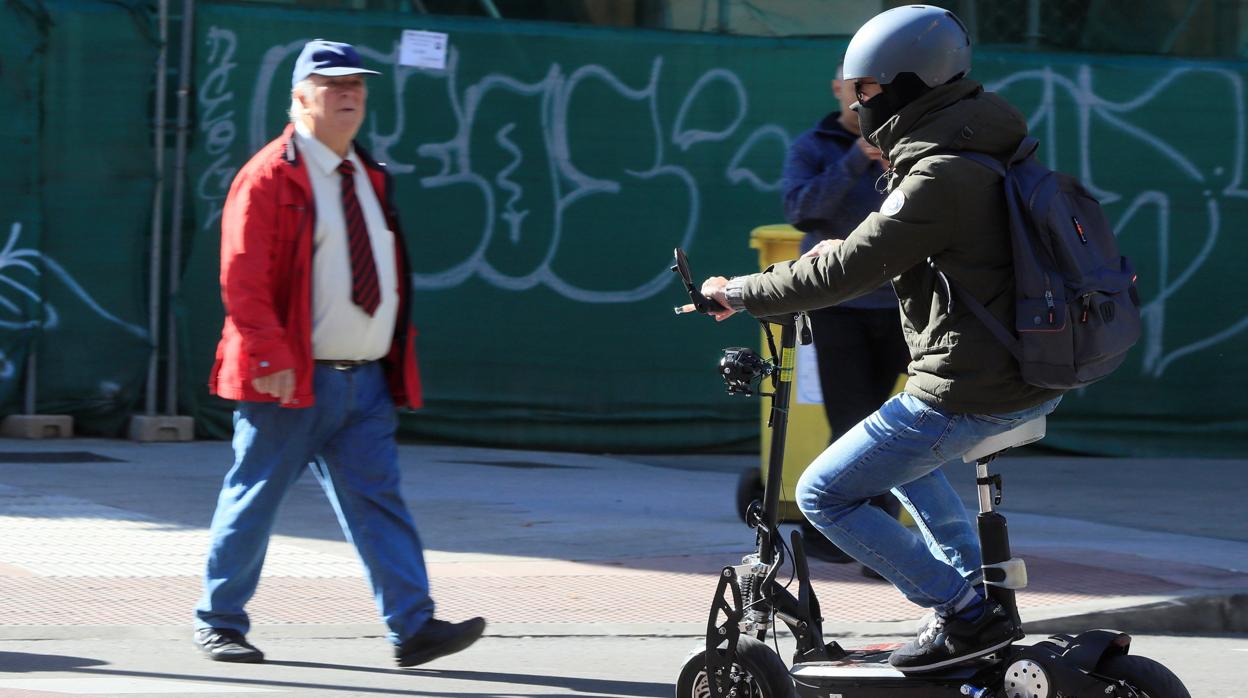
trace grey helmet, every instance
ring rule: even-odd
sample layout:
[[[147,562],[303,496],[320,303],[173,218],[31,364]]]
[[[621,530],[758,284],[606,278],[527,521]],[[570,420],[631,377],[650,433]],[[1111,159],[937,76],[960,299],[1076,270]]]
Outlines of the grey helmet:
[[[873,17],[854,34],[847,48],[843,63],[843,79],[850,80],[873,78],[882,85],[890,84],[900,73],[914,73],[927,87],[936,87],[970,71],[971,63],[971,43],[964,25],[954,14],[942,8],[923,5],[907,5],[888,10]]]

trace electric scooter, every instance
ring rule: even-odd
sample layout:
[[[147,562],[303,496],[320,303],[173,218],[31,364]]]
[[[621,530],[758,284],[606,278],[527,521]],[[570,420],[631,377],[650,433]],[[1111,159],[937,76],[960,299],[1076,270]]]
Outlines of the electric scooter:
[[[764,358],[749,348],[725,348],[718,369],[730,395],[759,395],[772,399],[768,426],[772,434],[763,499],[750,504],[746,522],[755,532],[755,551],[720,572],[709,616],[705,641],[685,661],[676,685],[676,698],[940,698],[958,696],[985,698],[1191,698],[1181,681],[1161,663],[1129,653],[1131,636],[1111,630],[1089,630],[1076,635],[1058,634],[1031,645],[1010,644],[992,654],[931,671],[902,673],[887,662],[891,651],[900,645],[848,649],[824,638],[820,606],[811,583],[801,533],[794,530],[787,545],[778,528],[780,483],[796,345],[810,343],[810,328],[803,312],[785,316],[761,318],[771,357]],[[1028,584],[1024,561],[1011,555],[1005,518],[994,508],[1002,502],[1002,476],[989,472],[988,464],[1008,449],[1039,440],[1046,433],[1043,416],[979,443],[963,459],[976,465],[979,506],[978,525],[986,592],[1019,620],[1015,592]],[[675,308],[677,313],[709,313],[721,307],[695,288],[685,252],[677,247],[673,269],[680,277],[692,303]],[[797,642],[790,668],[765,642],[777,619],[786,625]],[[795,597],[778,577],[787,556],[798,588]],[[771,327],[781,328],[778,353]],[[768,378],[773,388],[769,394],[759,390]]]

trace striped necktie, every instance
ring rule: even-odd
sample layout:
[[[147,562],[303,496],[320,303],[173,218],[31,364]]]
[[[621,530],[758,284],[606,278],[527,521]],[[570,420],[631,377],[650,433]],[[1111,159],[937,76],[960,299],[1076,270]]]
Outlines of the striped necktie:
[[[370,316],[374,314],[380,302],[380,293],[373,253],[363,214],[355,191],[354,174],[355,169],[351,160],[343,160],[337,168],[342,175],[341,186],[342,205],[346,223],[352,274],[352,301]]]

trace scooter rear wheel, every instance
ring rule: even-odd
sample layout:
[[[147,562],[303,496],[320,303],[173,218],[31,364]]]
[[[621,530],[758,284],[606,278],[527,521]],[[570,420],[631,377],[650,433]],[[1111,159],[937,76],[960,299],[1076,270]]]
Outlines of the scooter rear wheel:
[[[1139,693],[1141,698],[1190,698],[1190,694],[1179,678],[1163,665],[1147,657],[1132,655],[1121,655],[1108,658],[1098,666],[1096,674],[1123,681]]]
[[[769,646],[751,637],[740,637],[737,643],[734,663],[727,677],[718,677],[722,695],[734,698],[796,698],[794,684],[783,661]],[[680,673],[676,687],[676,698],[707,698],[711,695],[704,649],[695,651],[686,661]]]

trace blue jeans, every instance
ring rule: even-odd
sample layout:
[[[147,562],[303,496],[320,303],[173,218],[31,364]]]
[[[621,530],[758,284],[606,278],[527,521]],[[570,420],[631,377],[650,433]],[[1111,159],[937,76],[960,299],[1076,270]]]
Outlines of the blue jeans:
[[[805,471],[797,484],[797,504],[808,520],[837,546],[893,583],[911,601],[948,617],[966,603],[980,578],[982,561],[976,529],[960,499],[939,468],[948,461],[958,459],[981,440],[1053,411],[1061,398],[1018,412],[994,415],[946,413],[904,392],[889,399],[883,406],[830,445]],[[868,499],[891,490],[913,517],[921,537],[878,508],[867,504]]]
[[[395,433],[397,418],[381,364],[375,362],[343,371],[316,364],[314,380],[316,406],[302,409],[285,408],[269,402],[239,402],[234,417],[234,463],[225,478],[211,525],[211,547],[207,561],[204,593],[196,608],[196,626],[249,632],[249,621],[244,607],[255,592],[279,504],[306,467],[311,469],[332,504],[347,539],[355,546],[392,641],[396,644],[414,635],[433,614],[421,541],[400,492]]]

